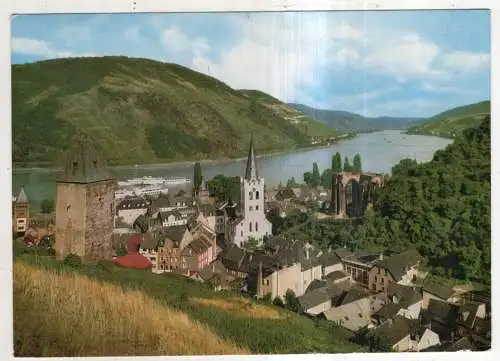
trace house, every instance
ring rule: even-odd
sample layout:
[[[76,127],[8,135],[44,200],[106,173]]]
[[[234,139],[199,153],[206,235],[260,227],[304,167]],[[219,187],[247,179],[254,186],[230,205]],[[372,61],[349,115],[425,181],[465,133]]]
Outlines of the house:
[[[29,223],[30,214],[29,209],[29,201],[23,187],[21,189],[17,197],[14,197],[12,203],[12,218],[13,230],[14,234],[19,235],[24,235],[28,227]]]
[[[445,302],[440,301],[435,299],[431,299],[427,308],[422,314],[422,318],[425,325],[429,327],[438,334],[442,342],[447,341],[456,336],[457,322],[459,315],[459,306]]]
[[[379,259],[379,255],[368,252],[360,251],[352,253],[345,249],[341,248],[333,251],[341,258],[343,264],[344,270],[351,278],[355,282],[366,287],[370,286],[369,285],[369,274],[372,269],[374,265]]]
[[[368,280],[370,290],[374,292],[385,291],[390,283],[397,283],[405,285],[411,284],[418,273],[418,267],[421,257],[419,253],[415,250],[409,250],[404,252],[386,257],[381,252],[379,259],[369,271]]]
[[[149,259],[153,266],[152,267],[153,272],[157,273],[170,272],[180,269],[180,252],[189,244],[193,241],[193,237],[186,226],[172,226],[153,233],[148,233],[141,244],[139,250],[142,255]]]
[[[314,289],[297,298],[300,304],[303,311],[304,312],[314,316],[318,315],[330,309],[338,300],[344,292],[342,289],[334,285],[330,285]]]
[[[420,327],[415,333],[412,338],[410,350],[418,352],[423,351],[430,348],[438,346],[441,344],[440,340],[439,335],[430,329],[426,327]]]
[[[370,310],[370,302],[369,295],[365,292],[357,288],[353,288],[345,292],[339,297],[339,298],[336,304],[330,309],[323,312],[323,317],[349,330],[354,332],[371,325]]]
[[[225,268],[228,273],[231,274],[237,278],[244,278],[249,274],[245,272],[241,269],[241,265],[246,254],[246,252],[242,249],[233,244],[228,247],[219,254],[218,257],[222,264]]]
[[[121,266],[127,268],[144,269],[148,269],[152,268],[152,263],[145,257],[139,253],[139,249],[140,245],[143,241],[144,235],[136,234],[132,234],[127,243],[127,253],[124,257],[119,257],[114,261]]]
[[[389,320],[381,326],[374,329],[373,331],[374,333],[387,339],[392,349],[393,350],[399,352],[409,351],[412,349],[411,330],[409,320],[401,316],[396,316],[395,318]]]
[[[119,202],[116,207],[116,218],[115,222],[119,223],[123,223],[128,226],[132,226],[136,219],[141,215],[146,214],[151,203],[151,202],[141,197],[128,197]]]
[[[420,289],[414,286],[408,286],[392,283],[390,283],[388,287],[387,293],[389,300],[400,308],[397,314],[409,319],[418,319],[419,317],[422,306],[422,294]]]
[[[159,212],[158,216],[162,225],[162,227],[169,227],[173,226],[186,225],[188,221],[188,219],[186,215],[181,214],[179,210],[175,209],[170,211],[164,212]]]
[[[483,321],[486,319],[486,305],[483,303],[479,303],[476,302],[472,303],[468,303],[460,306],[458,313],[457,327],[458,334],[462,336],[477,334],[476,335],[486,336],[485,332],[481,332],[484,328],[485,325]]]
[[[423,289],[423,307],[425,310],[428,306],[431,299],[439,300],[439,301],[451,303],[457,303],[459,300],[459,298],[455,291],[452,288],[445,285],[434,282],[425,285]]]
[[[195,275],[199,275],[202,269],[209,265],[212,260],[212,244],[208,243],[204,239],[199,237],[192,240],[186,247],[181,250],[180,257],[181,258],[179,267],[183,273],[190,277]]]

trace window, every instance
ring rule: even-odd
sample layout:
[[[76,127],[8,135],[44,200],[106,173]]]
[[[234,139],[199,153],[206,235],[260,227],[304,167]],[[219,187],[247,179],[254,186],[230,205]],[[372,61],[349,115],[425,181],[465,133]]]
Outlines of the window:
[[[249,226],[249,232],[252,232],[252,224],[250,221]]]
[[[256,210],[257,212],[259,210],[259,206],[257,204],[255,208]]]
[[[249,211],[252,211],[253,209],[253,207],[251,206],[249,206]]]
[[[258,222],[255,222],[255,231],[258,232]]]
[[[259,191],[256,191],[256,199],[259,199]]]
[[[249,200],[253,200],[253,193],[251,192],[249,192]]]

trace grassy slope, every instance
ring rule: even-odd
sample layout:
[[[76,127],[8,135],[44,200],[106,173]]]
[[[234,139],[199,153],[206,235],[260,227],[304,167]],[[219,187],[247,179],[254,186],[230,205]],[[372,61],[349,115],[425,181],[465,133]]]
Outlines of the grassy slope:
[[[28,266],[22,263],[14,263],[14,331],[16,356],[41,356],[45,357],[76,356],[188,355],[219,354],[243,354],[247,352],[218,337],[211,331],[190,319],[183,313],[161,305],[141,292],[123,290],[119,287],[95,281],[80,275],[65,275]]]
[[[435,135],[454,138],[465,129],[479,126],[485,115],[490,114],[490,101],[485,101],[476,103],[451,109],[436,115],[409,129],[408,134],[422,134]]]
[[[182,311],[192,320],[201,324],[205,333],[209,329],[226,342],[220,341],[220,349],[226,346],[228,350],[248,350],[253,353],[300,353],[319,352],[328,353],[361,352],[365,349],[348,341],[351,333],[326,321],[317,321],[296,315],[280,308],[251,301],[236,294],[218,293],[210,291],[201,284],[171,274],[155,275],[147,271],[128,270],[109,265],[105,267],[87,266],[76,272],[94,279],[116,285],[126,289],[139,291],[159,303],[170,308],[163,312]],[[44,338],[52,329],[46,325],[45,315],[16,308],[15,317],[19,326],[15,328],[16,338],[24,340],[35,337]],[[48,258],[37,257],[32,255],[22,255],[15,261],[18,269],[23,263],[38,268],[65,273],[75,272],[61,263]],[[109,327],[108,333],[114,336],[101,342],[120,342],[121,331]],[[14,292],[14,296],[17,304],[26,303],[27,293]],[[76,298],[84,297],[79,289],[74,288],[67,293]],[[18,282],[19,278],[15,271],[14,286],[15,290],[20,288]],[[64,315],[59,322],[73,322]],[[49,296],[46,292],[42,298],[46,303]],[[186,336],[185,342],[189,342],[190,336]],[[139,332],[139,330],[132,330],[126,332]],[[227,346],[228,341],[235,346]]]
[[[338,136],[337,131],[314,121],[264,93],[256,91],[238,91],[213,78],[178,65],[158,62],[150,60],[121,57],[59,59],[12,66],[13,112],[13,159],[16,164],[52,164],[58,160],[60,152],[68,146],[74,133],[78,131],[90,135],[103,150],[111,164],[153,163],[191,159],[245,156],[250,132],[254,132],[257,151],[262,152],[282,151],[308,146],[310,142],[309,136],[324,133]]]

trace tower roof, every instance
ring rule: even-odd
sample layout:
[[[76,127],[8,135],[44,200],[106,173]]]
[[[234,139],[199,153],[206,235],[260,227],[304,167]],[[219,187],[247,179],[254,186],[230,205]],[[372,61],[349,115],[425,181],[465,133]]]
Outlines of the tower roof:
[[[22,187],[20,191],[18,196],[16,198],[16,203],[27,203],[29,202],[26,194],[23,187]]]
[[[253,134],[252,134],[250,139],[250,143],[248,156],[247,161],[245,173],[245,179],[249,180],[254,179],[258,177],[255,152],[253,144]]]
[[[66,155],[64,173],[57,181],[65,183],[90,183],[114,179],[113,175],[107,167],[104,161],[98,153],[94,144],[87,138],[80,136],[73,141],[73,144],[68,151]]]

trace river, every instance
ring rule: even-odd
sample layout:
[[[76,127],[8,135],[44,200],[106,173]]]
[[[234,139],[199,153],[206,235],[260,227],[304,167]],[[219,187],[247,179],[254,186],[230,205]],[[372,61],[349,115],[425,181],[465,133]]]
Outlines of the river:
[[[412,158],[420,162],[430,160],[436,150],[446,147],[452,140],[433,136],[415,135],[408,135],[400,131],[389,131],[361,134],[356,138],[343,141],[329,147],[283,154],[259,157],[257,163],[259,174],[265,178],[267,184],[271,186],[279,184],[280,181],[284,183],[291,177],[295,177],[298,181],[302,181],[303,172],[311,171],[313,162],[317,162],[321,172],[326,168],[330,167],[332,154],[339,151],[343,157],[348,156],[352,165],[352,157],[357,153],[361,154],[363,171],[382,173],[390,173],[392,167],[404,158]],[[52,169],[13,169],[13,191],[17,194],[20,188],[24,187],[28,197],[33,204],[39,204],[44,198],[55,199],[55,180],[60,171]],[[126,166],[115,167],[114,171],[118,180],[122,180],[138,176],[187,176],[192,177],[193,165],[189,164],[152,165]],[[209,162],[202,165],[204,178],[208,179],[218,174],[223,174],[227,176],[238,176],[243,174],[246,160],[236,160],[228,162]]]

